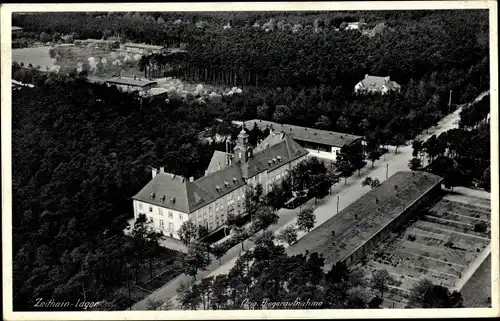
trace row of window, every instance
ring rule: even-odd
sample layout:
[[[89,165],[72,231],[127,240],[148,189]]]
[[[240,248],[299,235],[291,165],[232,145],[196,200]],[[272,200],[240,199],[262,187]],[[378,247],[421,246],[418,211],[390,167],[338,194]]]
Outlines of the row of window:
[[[158,208],[158,214],[161,216],[163,216],[163,208],[159,207]],[[168,211],[168,218],[173,219],[173,213],[170,211]],[[143,203],[139,203],[139,209],[142,210],[143,210]],[[151,213],[153,212],[153,208],[150,204],[149,208],[149,212]],[[178,214],[179,220],[182,220],[183,218],[182,214]]]
[[[174,232],[174,224],[170,222],[169,221],[167,231],[172,232]],[[159,220],[159,226],[160,228],[165,229],[165,227],[164,220],[160,219]],[[149,216],[148,215],[148,219],[150,223],[154,226],[155,226],[155,221],[153,217]],[[140,214],[142,214],[141,212]]]

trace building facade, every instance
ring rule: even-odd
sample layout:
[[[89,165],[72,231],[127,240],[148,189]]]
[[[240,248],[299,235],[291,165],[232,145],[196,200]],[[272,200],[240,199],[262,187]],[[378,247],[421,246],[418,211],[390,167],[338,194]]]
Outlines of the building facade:
[[[180,239],[177,232],[183,223],[189,220],[196,225],[206,227],[209,233],[225,226],[229,215],[240,216],[246,214],[245,203],[245,196],[248,186],[255,187],[261,183],[265,195],[273,188],[273,184],[281,182],[289,170],[308,157],[309,153],[296,142],[284,133],[272,134],[254,149],[248,144],[248,135],[243,128],[238,136],[236,145],[233,149],[233,153],[215,152],[204,176],[196,180],[165,172],[163,168],[152,170],[152,180],[137,194],[133,197],[134,215],[136,219],[141,213],[146,215],[152,227],[169,237]]]

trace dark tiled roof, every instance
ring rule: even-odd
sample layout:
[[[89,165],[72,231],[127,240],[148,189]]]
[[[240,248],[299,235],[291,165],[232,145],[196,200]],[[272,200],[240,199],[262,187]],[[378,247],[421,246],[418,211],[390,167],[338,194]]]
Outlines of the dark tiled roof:
[[[189,212],[189,206],[187,194],[187,186],[189,182],[184,177],[168,173],[162,173],[160,172],[137,194],[132,198],[152,204],[184,212]],[[154,198],[151,198],[151,193],[155,193]],[[163,200],[163,195],[166,198]]]
[[[227,158],[226,160],[227,154],[224,152],[215,150],[213,154],[212,158],[207,168],[207,173],[209,173],[214,172],[226,167],[227,165]],[[220,169],[219,167],[220,164]]]
[[[254,154],[246,163],[236,162],[217,171],[209,173],[191,183],[183,177],[165,173],[160,173],[147,184],[133,199],[184,212],[190,213],[214,201],[220,197],[239,188],[245,184],[245,179],[253,176],[265,170],[271,170],[284,165],[298,158],[308,154],[308,151],[303,148],[286,134],[280,134],[282,140]],[[224,156],[225,152],[215,152],[218,156],[214,156],[212,160],[217,159],[220,155]],[[156,193],[153,200],[150,196],[152,192]],[[160,200],[162,195],[166,195],[165,201]],[[175,196],[175,203],[170,200]],[[269,163],[270,160],[275,162]]]
[[[309,153],[289,136],[285,134],[272,135],[280,137],[280,141],[276,143],[262,146],[262,145],[266,143],[267,137],[258,147],[260,151],[254,154],[254,157],[248,161],[248,177],[251,177],[265,170],[273,170]],[[271,138],[275,140],[275,137]],[[281,161],[278,159],[281,158]]]
[[[220,197],[239,188],[245,184],[238,164],[234,164],[218,171],[211,173],[196,180],[190,190],[191,194],[197,190],[202,192],[201,201],[194,203],[190,203],[190,212],[194,211],[214,201]],[[236,178],[236,181],[232,180]]]
[[[396,173],[376,188],[365,194],[306,235],[287,250],[290,255],[298,254],[302,252],[305,246],[312,252],[316,252],[324,257],[326,266],[331,266],[336,263],[343,260],[374,236],[378,231],[386,226],[416,200],[420,199],[429,190],[441,182],[442,178],[433,174],[422,172],[400,172]],[[336,232],[335,236],[330,235],[332,231]],[[379,203],[375,203],[378,197]]]
[[[274,132],[284,132],[295,140],[337,147],[341,147],[347,144],[350,144],[357,140],[362,139],[361,136],[335,132],[304,127],[293,125],[283,124],[257,119],[244,121],[246,128],[252,129],[255,123],[256,123],[261,130],[264,130],[272,125]]]

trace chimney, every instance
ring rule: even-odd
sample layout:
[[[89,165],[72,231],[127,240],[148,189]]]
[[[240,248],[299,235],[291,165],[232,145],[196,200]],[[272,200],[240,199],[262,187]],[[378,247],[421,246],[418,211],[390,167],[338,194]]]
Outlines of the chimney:
[[[194,177],[190,176],[192,177],[189,177],[189,181],[192,182],[194,182]]]
[[[152,178],[155,178],[156,174],[157,176],[158,170],[157,169],[153,167],[152,170]]]
[[[390,80],[390,76],[386,76],[388,77],[385,77],[385,81],[389,82]]]
[[[370,75],[366,74],[365,74],[365,79]]]
[[[160,167],[160,173],[164,173],[164,167],[162,167],[164,166]]]

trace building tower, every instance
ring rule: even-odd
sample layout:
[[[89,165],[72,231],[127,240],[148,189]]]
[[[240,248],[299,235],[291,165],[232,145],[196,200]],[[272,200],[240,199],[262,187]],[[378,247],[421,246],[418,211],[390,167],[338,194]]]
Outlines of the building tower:
[[[248,160],[252,155],[252,150],[250,146],[249,147],[248,139],[249,135],[246,133],[245,128],[245,124],[244,126],[243,124],[242,129],[238,135],[236,145],[234,148],[234,158],[235,162],[241,161],[243,163],[247,162]]]

